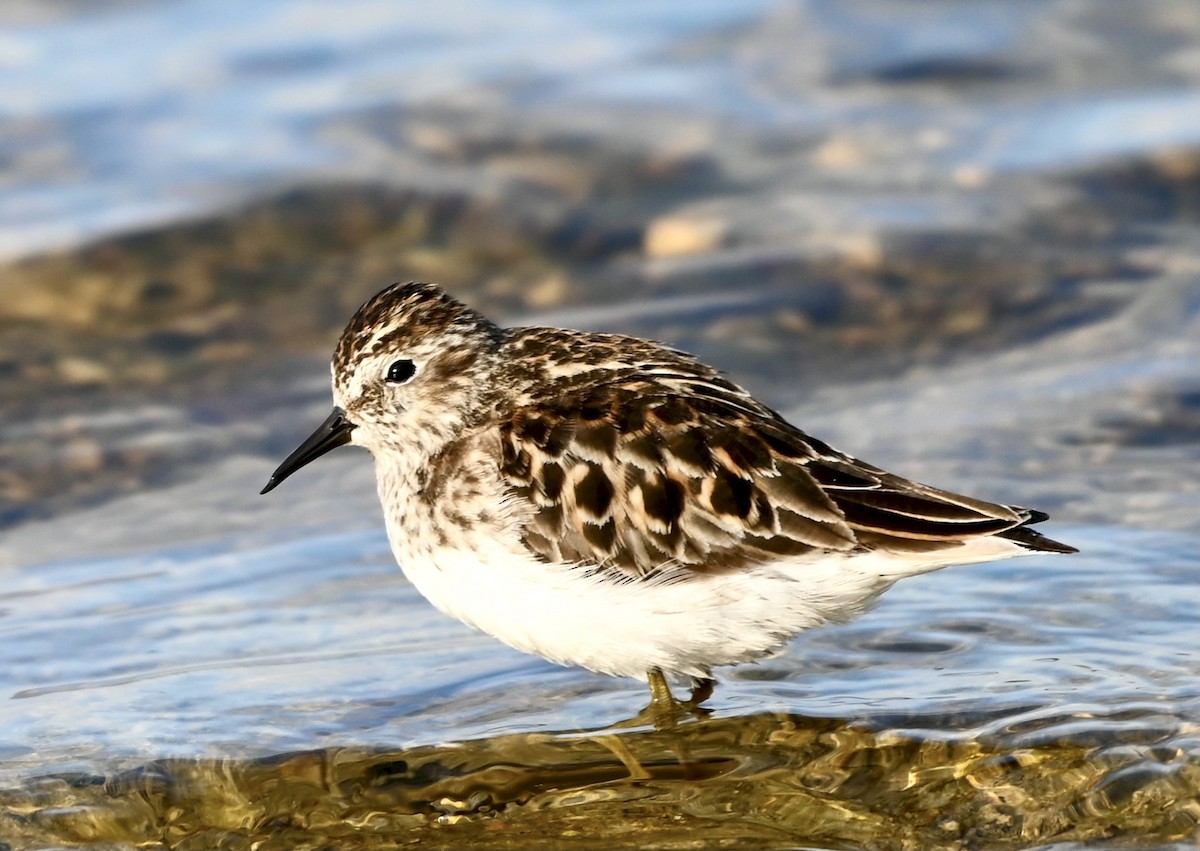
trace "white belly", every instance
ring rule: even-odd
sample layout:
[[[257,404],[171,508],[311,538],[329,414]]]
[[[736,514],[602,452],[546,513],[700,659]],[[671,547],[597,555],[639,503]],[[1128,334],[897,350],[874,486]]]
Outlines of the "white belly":
[[[483,559],[476,553],[442,548],[423,557],[411,552],[397,553],[406,576],[436,607],[520,650],[563,664],[576,665],[611,675],[643,678],[653,666],[678,675],[706,676],[712,667],[748,661],[766,655],[800,631],[831,621],[845,620],[860,614],[895,579],[850,567],[856,560],[839,554],[804,563],[778,563],[731,573],[700,575],[674,582],[618,581],[568,566],[543,564],[528,556],[497,551]]]

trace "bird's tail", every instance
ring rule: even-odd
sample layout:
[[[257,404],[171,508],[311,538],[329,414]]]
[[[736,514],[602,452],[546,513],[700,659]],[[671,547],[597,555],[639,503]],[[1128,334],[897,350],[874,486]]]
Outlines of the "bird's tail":
[[[1011,541],[1026,549],[1033,551],[1069,554],[1078,552],[1077,548],[1054,540],[1028,527],[1048,519],[1049,515],[1040,511],[1009,506],[1019,514],[1027,515],[1027,519],[1020,525],[997,534],[997,536]]]

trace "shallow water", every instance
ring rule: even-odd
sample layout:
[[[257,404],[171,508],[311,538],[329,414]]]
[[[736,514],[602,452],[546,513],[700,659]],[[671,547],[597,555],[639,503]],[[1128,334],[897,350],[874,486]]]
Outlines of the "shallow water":
[[[112,383],[37,370],[0,351],[4,398],[27,397],[1,411],[4,496],[25,494],[0,523],[0,847],[345,848],[375,847],[1158,848],[1194,846],[1200,817],[1200,263],[1196,227],[1200,18],[1189,0],[1130,10],[1122,3],[860,3],[702,4],[684,19],[673,4],[525,4],[520,15],[472,1],[444,19],[365,2],[334,27],[310,4],[12,4],[4,14],[25,16],[0,41],[12,81],[1,95],[0,251],[19,255],[121,226],[210,210],[282,178],[303,183],[335,174],[484,197],[461,218],[541,222],[556,237],[484,250],[477,279],[447,262],[461,293],[510,320],[646,333],[695,350],[762,394],[815,436],[896,472],[963,492],[1049,510],[1048,533],[1083,552],[955,568],[900,582],[862,619],[803,634],[775,658],[723,671],[708,714],[664,732],[631,720],[647,700],[645,687],[531,659],[436,613],[405,581],[387,550],[367,456],[347,449],[309,467],[266,498],[257,494],[276,462],[328,412],[326,327],[258,296],[275,286],[341,321],[354,294],[433,261],[366,242],[366,265],[306,256],[271,272],[286,282],[314,264],[334,283],[288,291],[244,259],[237,283],[211,287],[238,308],[211,336],[249,352],[225,366],[183,353],[154,380],[114,370]],[[87,360],[102,342],[148,361],[170,347],[135,305],[110,328],[64,325],[61,356]],[[189,254],[229,252],[216,229],[176,230],[121,248],[150,258],[174,240]],[[655,250],[646,234],[664,220],[716,222],[692,252]],[[84,498],[57,499],[45,471],[87,482]],[[62,307],[88,301],[93,283],[64,274]],[[560,296],[528,298],[526,282],[565,277]],[[113,32],[150,34],[125,53],[101,50]],[[505,252],[534,254],[533,271],[507,272]],[[393,48],[416,30],[425,35],[416,54]],[[683,176],[655,185],[664,161]],[[277,238],[272,220],[246,240]],[[149,322],[148,342],[123,328]]]
[[[44,0],[16,0],[0,12],[0,22],[7,24],[0,48],[5,84],[0,90],[0,108],[9,132],[0,136],[8,180],[0,194],[0,256],[73,242],[95,233],[184,216],[234,201],[295,175],[354,170],[342,140],[321,131],[320,125],[371,106],[452,100],[485,85],[518,86],[600,76],[624,78],[626,95],[653,86],[646,56],[691,33],[709,31],[751,16],[766,3],[693,2],[685,16],[667,2],[600,4],[524,3],[518,8],[493,0],[468,0],[431,8],[358,0],[340,5],[336,16],[312,0],[270,0],[249,4],[220,0],[188,0],[166,4],[99,2],[70,9]]]

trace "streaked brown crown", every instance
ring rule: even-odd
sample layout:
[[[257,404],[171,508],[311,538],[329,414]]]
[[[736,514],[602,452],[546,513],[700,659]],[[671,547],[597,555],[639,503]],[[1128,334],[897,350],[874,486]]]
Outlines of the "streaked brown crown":
[[[431,341],[455,342],[482,334],[486,338],[499,338],[500,331],[483,316],[455,299],[433,284],[417,282],[393,284],[378,293],[362,305],[348,323],[336,347],[333,360],[335,374],[350,372],[365,358],[389,348],[399,350],[418,347]]]

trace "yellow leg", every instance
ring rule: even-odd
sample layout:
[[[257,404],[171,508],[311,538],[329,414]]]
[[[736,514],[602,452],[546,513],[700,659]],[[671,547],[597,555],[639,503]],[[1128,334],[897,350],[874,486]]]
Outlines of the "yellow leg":
[[[652,705],[658,705],[664,707],[675,707],[677,703],[670,689],[662,670],[658,668],[653,668],[648,671],[647,676],[652,698]]]
[[[716,680],[709,678],[694,678],[690,698],[685,702],[680,702],[673,695],[663,672],[658,668],[653,668],[646,672],[652,698],[648,710],[655,720],[655,726],[661,729],[674,728],[680,719],[689,715],[703,716],[708,714],[708,710],[703,709],[699,706],[713,694]]]

